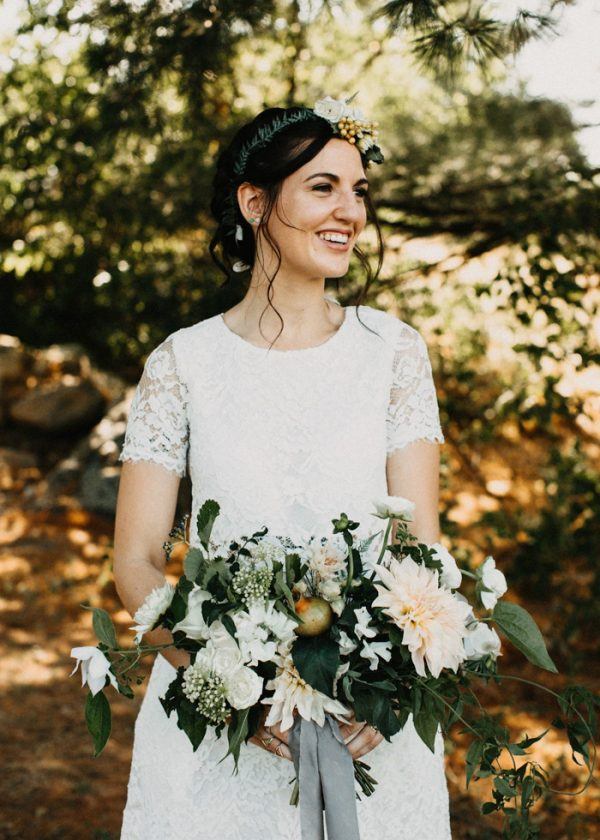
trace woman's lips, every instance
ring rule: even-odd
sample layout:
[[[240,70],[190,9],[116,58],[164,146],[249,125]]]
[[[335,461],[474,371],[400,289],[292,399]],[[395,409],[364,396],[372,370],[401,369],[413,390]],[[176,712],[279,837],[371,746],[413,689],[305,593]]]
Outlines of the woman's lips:
[[[332,250],[343,252],[348,251],[350,247],[350,238],[346,244],[335,242],[329,241],[321,238],[320,236],[316,235],[316,237],[323,245],[327,246]]]

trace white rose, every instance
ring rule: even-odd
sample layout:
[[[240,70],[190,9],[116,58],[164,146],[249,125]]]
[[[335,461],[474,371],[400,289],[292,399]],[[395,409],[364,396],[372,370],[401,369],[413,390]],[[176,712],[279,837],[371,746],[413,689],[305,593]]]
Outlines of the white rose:
[[[235,709],[245,709],[257,703],[262,693],[263,685],[263,679],[255,672],[250,668],[243,665],[225,677],[226,699]]]
[[[485,656],[490,655],[495,659],[501,654],[501,642],[495,630],[488,626],[487,622],[477,622],[469,627],[466,635],[463,640],[466,655],[468,660],[477,660]]]
[[[415,503],[401,496],[392,496],[388,495],[371,500],[376,510],[374,515],[380,518],[387,519],[391,517],[400,518],[410,521],[412,519],[415,508]]]
[[[114,688],[118,690],[118,683],[114,674],[110,669],[111,662],[99,648],[91,646],[73,647],[70,655],[77,660],[74,668],[70,675],[71,677],[75,672],[81,663],[82,687],[87,681],[90,691],[94,696],[105,687],[106,679],[107,675]]]
[[[211,657],[213,670],[218,674],[223,676],[237,669],[243,662],[241,650],[236,642],[227,631],[224,627],[224,633],[212,635],[208,641],[205,649]]]
[[[455,559],[445,547],[441,543],[437,542],[430,545],[429,548],[434,549],[436,557],[441,561],[442,567],[440,574],[440,584],[445,586],[450,589],[455,589],[460,586],[462,579],[462,574],[457,565]]]
[[[495,560],[492,556],[488,556],[478,570],[477,574],[486,590],[480,590],[480,599],[484,607],[490,610],[494,608],[498,600],[507,590],[507,583],[504,574],[496,568]]]
[[[208,639],[209,635],[209,629],[203,617],[202,610],[202,606],[203,602],[212,598],[211,594],[194,584],[195,588],[189,593],[186,617],[173,626],[173,631],[178,630],[184,632],[187,637],[198,641]]]
[[[316,114],[331,122],[337,123],[344,115],[346,110],[346,106],[344,100],[335,100],[330,96],[328,96],[316,102],[313,109]]]

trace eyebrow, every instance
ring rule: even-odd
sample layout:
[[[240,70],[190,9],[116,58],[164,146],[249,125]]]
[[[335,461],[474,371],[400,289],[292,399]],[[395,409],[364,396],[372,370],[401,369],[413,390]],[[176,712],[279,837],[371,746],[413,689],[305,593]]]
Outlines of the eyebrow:
[[[317,177],[326,177],[331,179],[337,184],[340,180],[339,176],[332,173],[323,172],[314,174],[305,179],[305,182]],[[354,186],[361,184],[367,184],[367,186],[369,182],[366,178],[361,178],[355,182]]]

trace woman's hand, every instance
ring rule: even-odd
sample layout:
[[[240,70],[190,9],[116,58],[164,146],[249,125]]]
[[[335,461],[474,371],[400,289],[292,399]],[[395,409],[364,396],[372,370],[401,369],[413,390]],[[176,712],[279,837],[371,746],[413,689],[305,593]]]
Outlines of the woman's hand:
[[[353,711],[346,717],[350,717],[350,724],[339,724],[340,732],[354,761],[366,754],[376,747],[384,738],[378,731],[364,722],[357,722]]]
[[[293,757],[287,744],[288,742],[289,730],[282,732],[278,724],[268,727],[264,727],[264,721],[270,709],[266,709],[262,716],[260,725],[255,734],[248,740],[261,748],[280,757],[293,761]]]

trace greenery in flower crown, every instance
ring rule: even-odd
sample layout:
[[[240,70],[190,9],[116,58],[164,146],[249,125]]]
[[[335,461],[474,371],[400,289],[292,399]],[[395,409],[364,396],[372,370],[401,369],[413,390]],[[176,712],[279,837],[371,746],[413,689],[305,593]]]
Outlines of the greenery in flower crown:
[[[233,168],[235,176],[241,176],[245,170],[250,155],[257,149],[269,144],[275,135],[290,125],[300,122],[315,116],[314,111],[309,108],[303,108],[299,111],[292,114],[285,114],[281,117],[275,117],[269,125],[260,127],[254,137],[243,145]]]

